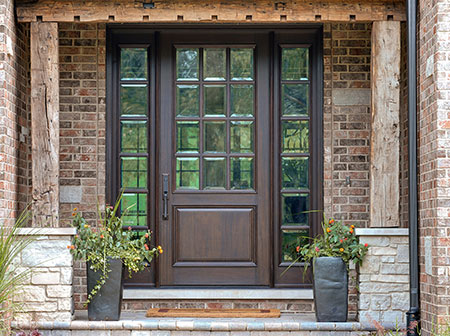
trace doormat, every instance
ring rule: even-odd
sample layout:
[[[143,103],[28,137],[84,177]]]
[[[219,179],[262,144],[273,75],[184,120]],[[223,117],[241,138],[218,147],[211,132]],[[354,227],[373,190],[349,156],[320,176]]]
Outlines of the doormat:
[[[146,317],[183,317],[206,318],[272,318],[276,318],[280,317],[280,310],[276,309],[194,309],[188,308],[184,309],[180,308],[179,309],[157,308],[152,308],[147,310]]]

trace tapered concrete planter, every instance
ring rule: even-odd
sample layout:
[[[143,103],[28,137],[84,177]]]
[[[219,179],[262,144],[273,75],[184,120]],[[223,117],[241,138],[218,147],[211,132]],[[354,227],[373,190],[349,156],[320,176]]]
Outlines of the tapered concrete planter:
[[[122,299],[123,290],[122,281],[122,260],[118,259],[109,259],[110,267],[111,272],[108,273],[108,277],[105,284],[101,288],[88,305],[88,319],[91,321],[99,321],[103,320],[110,321],[116,321],[120,319]],[[88,293],[90,293],[100,278],[101,274],[100,272],[96,272],[89,268],[89,264],[87,266],[87,281]]]
[[[313,267],[314,281],[313,279],[314,298],[317,322],[344,322],[347,320],[348,302],[348,277],[346,265],[341,257],[320,257],[314,259]]]

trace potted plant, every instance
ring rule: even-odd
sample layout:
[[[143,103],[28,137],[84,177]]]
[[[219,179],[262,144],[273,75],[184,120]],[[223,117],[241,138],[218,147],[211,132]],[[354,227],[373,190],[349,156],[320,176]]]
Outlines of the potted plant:
[[[123,230],[123,222],[118,212],[121,195],[114,206],[107,206],[103,214],[99,211],[100,222],[98,228],[92,228],[75,208],[73,214],[72,226],[77,229],[77,234],[73,239],[72,244],[68,246],[76,260],[87,261],[87,275],[88,295],[87,300],[89,320],[119,320],[120,316],[122,299],[122,269],[124,265],[129,273],[141,271],[148,266],[154,257],[163,252],[162,247],[150,248],[149,246],[151,231],[144,231],[140,237],[136,237],[136,233],[130,228]],[[125,215],[129,208],[121,213]]]
[[[323,221],[322,226],[322,233],[316,237],[311,239],[310,243],[303,245],[298,244],[296,248],[296,258],[294,262],[302,261],[305,262],[305,273],[309,264],[313,266],[313,285],[315,308],[317,321],[322,322],[344,322],[347,320],[348,300],[348,271],[351,262],[357,265],[362,264],[363,259],[368,250],[368,244],[359,244],[359,240],[354,231],[354,225],[348,226],[344,225],[340,222],[333,219]],[[299,237],[298,242],[304,239],[306,237]]]

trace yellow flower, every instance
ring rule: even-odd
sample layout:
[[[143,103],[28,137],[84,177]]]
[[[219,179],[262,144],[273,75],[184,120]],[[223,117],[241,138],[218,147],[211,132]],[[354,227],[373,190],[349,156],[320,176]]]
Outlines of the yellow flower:
[[[328,228],[326,230],[328,233],[332,231],[330,230],[332,229]]]
[[[161,246],[158,246],[157,248],[159,253],[162,254],[163,252],[163,250]]]
[[[84,228],[88,228],[89,227],[86,223],[84,226]]]
[[[74,212],[78,210],[77,209],[76,206],[73,210]]]
[[[340,250],[340,252],[344,252],[344,248],[340,248],[339,252]]]

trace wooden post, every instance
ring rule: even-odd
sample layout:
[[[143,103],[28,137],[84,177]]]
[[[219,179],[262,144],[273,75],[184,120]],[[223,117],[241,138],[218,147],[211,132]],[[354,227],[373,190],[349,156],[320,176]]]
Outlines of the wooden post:
[[[372,35],[371,74],[372,100],[371,148],[370,159],[370,227],[399,227],[399,166],[400,134],[399,130],[400,96],[400,61],[401,57],[400,40],[400,22],[390,21],[373,22]]]
[[[57,227],[59,219],[59,80],[58,57],[58,23],[31,22],[31,119],[32,141],[32,186],[33,208],[33,226],[46,226]]]

